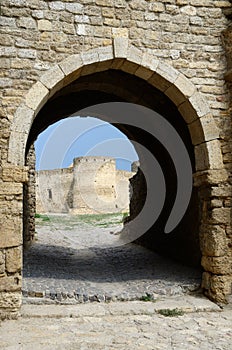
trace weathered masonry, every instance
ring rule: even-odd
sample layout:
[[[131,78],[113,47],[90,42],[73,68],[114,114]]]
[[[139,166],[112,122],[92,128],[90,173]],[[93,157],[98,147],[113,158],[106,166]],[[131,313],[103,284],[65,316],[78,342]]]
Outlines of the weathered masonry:
[[[201,287],[211,299],[223,303],[231,292],[232,263],[231,196],[231,172],[232,168],[231,145],[231,86],[232,76],[231,41],[232,33],[230,1],[220,0],[80,0],[45,1],[41,0],[1,0],[0,18],[1,116],[0,142],[1,148],[0,197],[0,308],[2,317],[17,315],[21,305],[23,226],[26,231],[26,221],[33,227],[33,188],[29,186],[34,174],[32,145],[39,133],[52,123],[68,116],[84,107],[104,102],[120,101],[131,102],[146,106],[162,115],[173,125],[185,144],[192,162],[194,186],[188,210],[182,221],[171,235],[162,235],[162,228],[174,201],[173,167],[167,154],[161,154],[160,145],[142,130],[124,125],[117,125],[128,137],[142,144],[151,151],[161,164],[166,177],[169,195],[158,222],[139,242],[171,256],[180,258],[187,263],[197,263],[200,259],[203,270]],[[142,175],[139,171],[132,182],[134,189],[131,204],[132,217],[140,210],[146,190]]]
[[[41,170],[36,172],[36,213],[68,213],[72,215],[93,214],[120,213],[129,213],[129,179],[136,173],[116,169],[116,160],[110,157],[96,156],[82,157],[74,158],[73,163],[69,168],[65,168],[48,170]]]

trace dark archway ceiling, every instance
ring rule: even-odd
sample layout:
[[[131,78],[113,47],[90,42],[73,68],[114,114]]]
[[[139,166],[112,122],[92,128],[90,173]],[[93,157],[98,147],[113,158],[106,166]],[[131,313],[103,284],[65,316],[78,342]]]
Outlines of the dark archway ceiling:
[[[50,125],[73,114],[86,107],[101,103],[112,102],[127,102],[136,103],[152,109],[167,119],[173,126],[181,137],[187,148],[194,168],[194,155],[191,140],[187,126],[176,107],[169,99],[166,95],[143,80],[137,77],[121,71],[115,70],[110,70],[102,72],[96,73],[86,76],[82,76],[71,84],[57,92],[45,105],[39,112],[34,121],[29,134],[27,149],[34,142],[38,135]],[[117,124],[116,127],[118,128],[131,139],[141,143],[145,146],[147,138],[142,130],[128,126],[127,127]]]

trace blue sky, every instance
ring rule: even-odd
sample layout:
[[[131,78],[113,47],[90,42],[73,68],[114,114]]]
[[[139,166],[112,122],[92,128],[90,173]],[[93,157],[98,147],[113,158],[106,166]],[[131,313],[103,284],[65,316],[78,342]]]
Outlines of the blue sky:
[[[36,155],[36,170],[63,168],[70,166],[72,164],[73,158],[81,156],[110,156],[116,158],[116,165],[118,169],[130,170],[132,162],[139,159],[133,146],[126,136],[113,126],[108,123],[92,117],[71,117],[60,121],[50,126],[43,132],[39,135],[35,143]]]

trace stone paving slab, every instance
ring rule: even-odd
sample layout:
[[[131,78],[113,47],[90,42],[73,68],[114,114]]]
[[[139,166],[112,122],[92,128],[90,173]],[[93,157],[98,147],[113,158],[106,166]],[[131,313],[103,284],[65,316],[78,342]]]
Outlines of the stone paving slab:
[[[230,350],[232,338],[231,332],[232,326],[232,313],[230,308],[221,309],[206,299],[197,300],[193,297],[183,302],[183,310],[188,303],[188,311],[181,316],[166,317],[157,311],[162,308],[165,301],[165,307],[181,307],[181,298],[173,298],[154,303],[150,302],[135,302],[95,303],[69,306],[59,305],[25,305],[22,309],[22,317],[17,320],[10,320],[2,322],[0,328],[0,349],[5,350],[77,350],[84,350],[88,349],[97,350],[154,350],[158,349],[173,350]],[[200,303],[207,311],[200,311],[203,307],[197,312],[188,312],[197,308]]]
[[[177,309],[183,311],[184,313],[195,312],[200,312],[221,311],[221,309],[218,305],[203,297],[196,297],[187,295],[180,297],[172,297],[159,299],[153,302],[136,301],[128,302],[117,302],[106,304],[101,304],[93,303],[76,305],[37,305],[33,307],[29,304],[23,305],[21,312],[22,312],[23,317],[50,317],[54,318],[67,317],[73,317],[92,316],[94,311],[94,316],[115,315],[134,315],[147,314],[152,315],[160,310],[167,309],[172,310]]]

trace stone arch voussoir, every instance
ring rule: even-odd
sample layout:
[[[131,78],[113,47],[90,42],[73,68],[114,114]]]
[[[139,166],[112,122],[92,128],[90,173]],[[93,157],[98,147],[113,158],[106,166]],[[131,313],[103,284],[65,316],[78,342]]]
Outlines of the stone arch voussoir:
[[[26,95],[23,104],[20,105],[16,111],[11,128],[8,159],[13,165],[24,165],[25,149],[28,135],[32,124],[35,117],[44,104],[58,91],[72,82],[81,76],[110,69],[117,69],[139,77],[158,89],[168,96],[177,107],[188,126],[193,144],[195,146],[196,166],[197,171],[222,169],[223,165],[222,156],[219,141],[219,133],[209,107],[203,96],[199,93],[194,85],[181,73],[166,63],[158,60],[155,55],[149,54],[129,44],[128,38],[114,38],[112,45],[93,49],[77,54],[68,57],[59,63],[55,65],[41,76],[39,80],[32,86]]]

